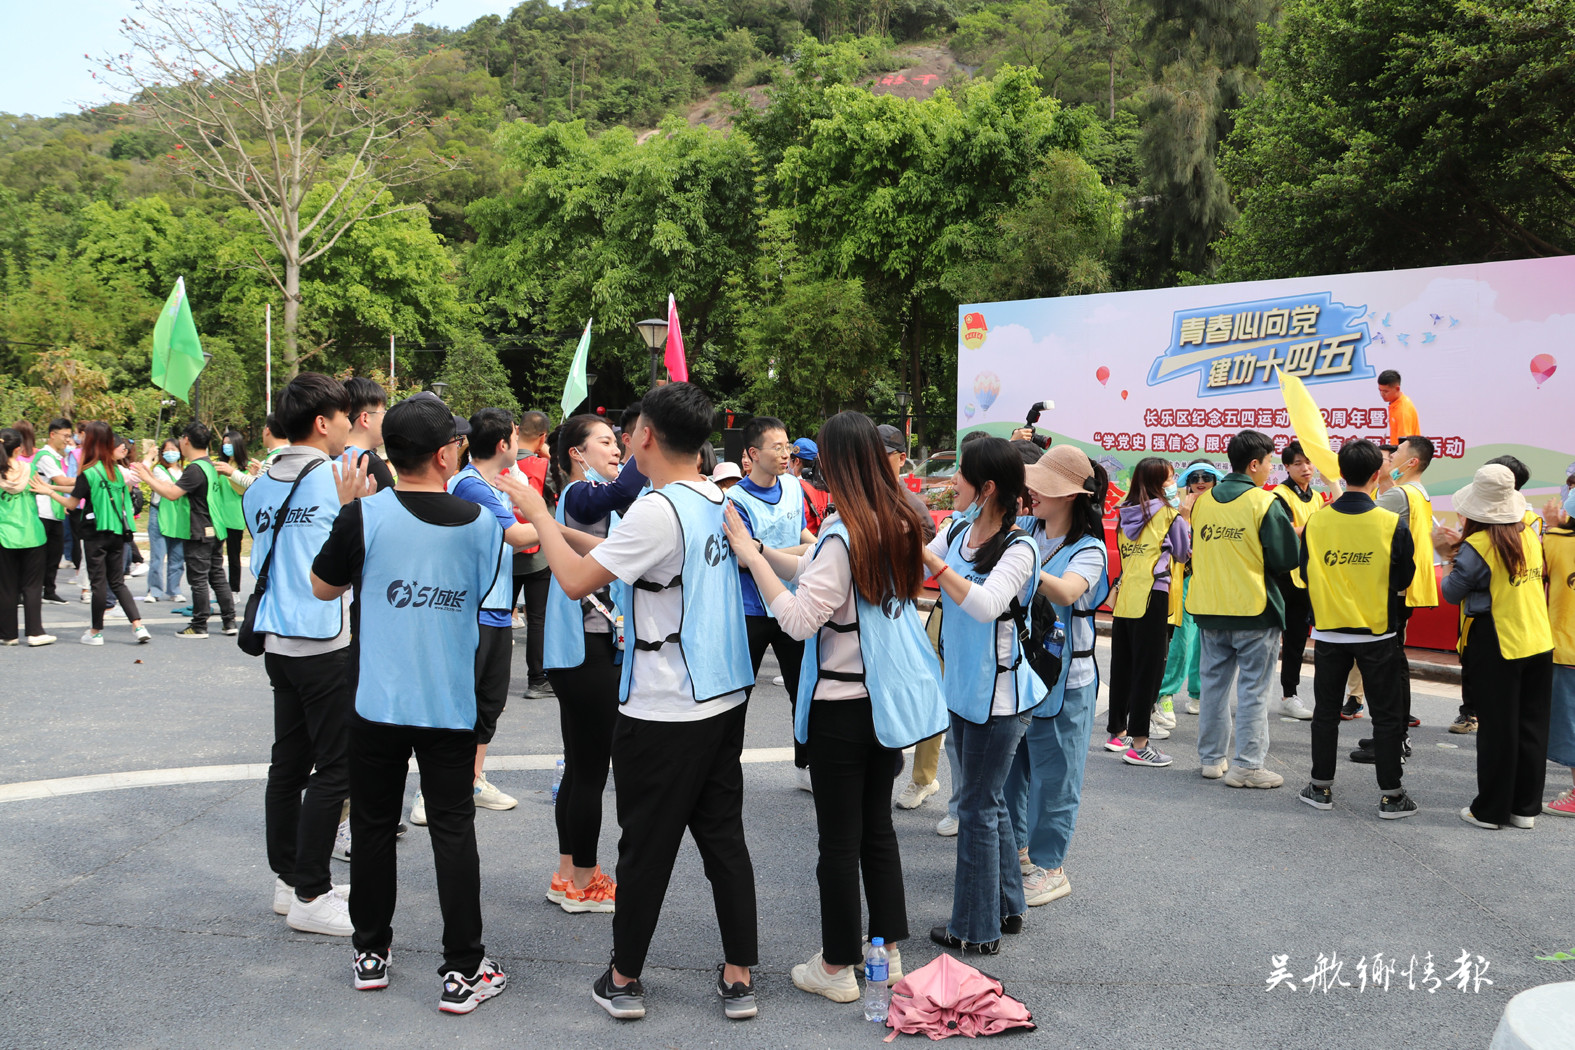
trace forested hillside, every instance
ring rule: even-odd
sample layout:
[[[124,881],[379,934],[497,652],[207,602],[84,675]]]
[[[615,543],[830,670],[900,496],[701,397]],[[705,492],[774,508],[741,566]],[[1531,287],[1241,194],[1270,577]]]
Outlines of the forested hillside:
[[[592,402],[616,407],[644,389],[650,361],[631,325],[678,297],[693,375],[731,410],[776,412],[798,431],[844,406],[892,416],[905,390],[931,444],[950,437],[958,302],[1568,253],[1575,249],[1575,0],[663,0],[531,1],[469,25],[335,39],[337,66],[315,66],[304,89],[321,112],[399,111],[364,178],[333,179],[367,161],[325,134],[316,142],[326,173],[299,205],[357,217],[299,267],[293,362],[280,354],[281,247],[249,196],[256,184],[203,165],[207,148],[230,149],[245,172],[281,140],[255,122],[224,136],[158,118],[176,92],[165,83],[72,116],[0,116],[0,420],[65,410],[151,431],[159,396],[147,383],[151,326],[175,279],[183,275],[211,363],[203,377],[203,416],[255,426],[263,410],[263,309],[273,304],[277,372],[295,367],[386,376],[392,337],[401,387],[444,378],[460,409],[510,401],[554,411],[578,330],[594,316]]]

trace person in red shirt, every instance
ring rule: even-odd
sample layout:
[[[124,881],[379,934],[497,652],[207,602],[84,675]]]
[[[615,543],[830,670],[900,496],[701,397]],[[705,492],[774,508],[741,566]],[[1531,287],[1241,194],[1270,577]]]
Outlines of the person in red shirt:
[[[1401,375],[1397,370],[1389,369],[1380,373],[1377,382],[1381,397],[1387,403],[1390,443],[1398,446],[1407,436],[1422,433],[1414,403],[1401,389]]]
[[[518,603],[523,590],[527,634],[526,649],[528,680],[524,696],[528,699],[551,698],[554,694],[544,670],[544,626],[550,571],[537,545],[518,551],[514,559],[514,601]],[[546,494],[549,418],[541,411],[529,411],[521,414],[518,425],[518,445],[520,456],[514,466],[539,493]],[[516,510],[516,517],[524,521]]]

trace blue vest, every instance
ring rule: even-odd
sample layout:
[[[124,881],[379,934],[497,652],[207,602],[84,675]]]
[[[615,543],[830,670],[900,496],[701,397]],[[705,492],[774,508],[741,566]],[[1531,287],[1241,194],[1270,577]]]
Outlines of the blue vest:
[[[549,580],[544,629],[544,668],[549,669],[571,669],[580,667],[585,662],[584,617],[584,603],[569,599],[553,575]],[[616,579],[611,586],[612,606],[609,610],[616,616],[626,603],[627,587]],[[560,494],[554,516],[559,525],[569,528],[566,516],[566,495],[573,486],[583,482],[571,481]],[[617,526],[621,517],[615,512],[608,515],[609,531]],[[615,662],[621,662],[621,654],[615,650]]]
[[[393,489],[360,499],[365,558],[356,595],[359,611],[359,676],[355,710],[363,718],[380,723],[472,731],[476,723],[475,660],[479,637],[478,613],[486,596],[495,590],[506,567],[502,531],[496,519],[483,509],[465,526],[437,526],[422,521],[404,508]]]
[[[779,479],[781,494],[776,504],[769,503],[748,492],[740,485],[732,485],[724,494],[737,504],[748,520],[754,537],[770,548],[781,549],[796,547],[801,544],[804,518],[804,497],[801,483],[790,474],[784,474]],[[766,616],[773,616],[762,595],[760,602]],[[785,581],[784,586],[791,591],[796,591],[796,584]]]
[[[485,612],[478,613],[479,621],[488,626],[509,626],[511,622],[513,591],[512,558],[513,550],[505,545],[503,555],[507,566],[500,574],[496,583],[484,600],[482,607]],[[513,511],[513,504],[506,494],[483,478],[472,463],[457,472],[445,485],[451,495],[463,477],[473,477],[488,487],[506,510]],[[482,505],[483,514],[496,518],[491,509]],[[483,622],[489,618],[486,613],[492,613],[491,623]]]
[[[795,711],[795,739],[807,744],[811,703],[820,678],[848,680],[844,674],[822,671],[818,658],[820,632],[857,633],[864,672],[858,678],[869,696],[877,740],[886,748],[901,749],[942,732],[950,721],[940,687],[941,668],[912,600],[892,599],[880,607],[865,600],[855,589],[856,622],[844,625],[828,622],[806,641]],[[823,526],[816,543],[816,554],[833,537],[848,546],[847,530],[838,518]]]
[[[626,609],[626,645],[632,655],[623,661],[619,695],[620,703],[627,703],[634,665],[642,652],[654,652],[669,644],[677,644],[682,652],[696,703],[717,699],[753,686],[754,676],[750,659],[737,562],[723,529],[723,506],[685,484],[672,483],[641,499],[667,499],[678,516],[685,559],[680,576],[663,584],[639,579],[629,591]],[[682,615],[678,631],[662,639],[640,638],[636,613],[640,592],[664,590],[681,586]]]
[[[1089,610],[1077,610],[1070,606],[1054,605],[1055,611],[1067,633],[1060,676],[1042,704],[1034,710],[1034,717],[1056,717],[1062,710],[1066,684],[1075,659],[1093,658],[1094,612],[1109,594],[1108,564],[1104,564],[1097,581],[1090,581],[1089,586],[1092,597]],[[1042,570],[1054,576],[1064,576],[1074,555],[1088,548],[1098,549],[1103,563],[1108,561],[1108,552],[1101,538],[1085,536],[1069,545],[1064,545],[1041,565]],[[1089,635],[1089,648],[1081,650],[1074,648],[1078,629],[1074,625],[1086,628]],[[1095,671],[1095,689],[1099,683],[1097,659],[1093,664]]]
[[[277,480],[266,471],[255,479],[242,497],[243,515],[253,540],[250,564],[254,578],[277,541],[279,546],[270,563],[268,585],[256,612],[255,630],[283,637],[317,640],[335,639],[343,630],[343,602],[317,600],[311,588],[311,566],[342,509],[331,463],[321,462],[296,485],[294,481]],[[279,522],[278,513],[293,487],[287,521]]]
[[[1010,620],[1010,613],[1003,613],[1001,618],[982,623],[962,611],[942,590],[941,646],[944,659],[943,687],[949,710],[970,723],[985,724],[990,717],[998,675],[1011,674],[1015,698],[1014,713],[1021,713],[1041,704],[1048,690],[1031,671],[1022,654],[1014,631],[1010,644],[1009,664],[998,663],[997,626],[1004,620]],[[949,545],[945,564],[975,585],[982,584],[988,574],[979,574],[962,555],[972,524],[958,530]],[[1037,584],[1037,575],[1031,575],[1018,599],[1028,607]],[[1034,551],[1034,563],[1038,565],[1038,548],[1028,536],[1020,533],[1009,544],[1026,544]]]

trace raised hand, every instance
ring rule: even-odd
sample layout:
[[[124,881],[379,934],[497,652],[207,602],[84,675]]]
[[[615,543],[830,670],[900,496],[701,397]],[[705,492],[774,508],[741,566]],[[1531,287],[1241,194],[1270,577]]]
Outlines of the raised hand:
[[[512,470],[498,475],[495,483],[497,488],[506,494],[511,500],[519,515],[523,515],[526,521],[533,524],[538,524],[551,516],[544,498],[520,471]]]
[[[339,498],[342,506],[347,505],[356,499],[374,494],[376,490],[376,481],[368,475],[366,458],[352,463],[350,454],[346,453],[341,456],[340,460],[332,464]]]

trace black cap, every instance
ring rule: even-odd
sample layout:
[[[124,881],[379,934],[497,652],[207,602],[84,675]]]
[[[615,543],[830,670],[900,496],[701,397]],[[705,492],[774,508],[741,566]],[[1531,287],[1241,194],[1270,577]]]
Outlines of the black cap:
[[[429,392],[423,392],[399,402],[389,409],[384,419],[383,439],[390,456],[404,460],[411,460],[434,453],[444,445],[469,432],[468,424],[452,414],[442,401]]]
[[[877,428],[885,449],[889,452],[907,454],[907,444],[902,431],[894,426],[887,424],[882,424]]]

